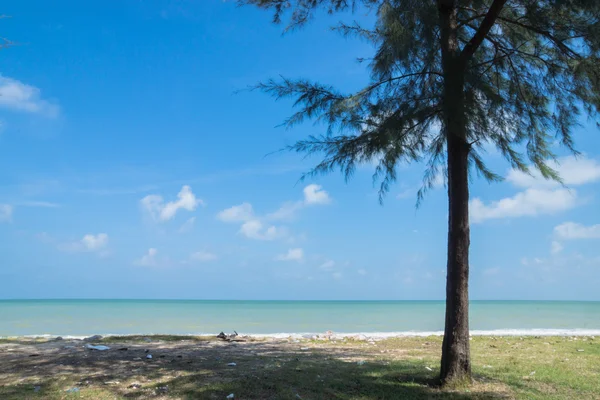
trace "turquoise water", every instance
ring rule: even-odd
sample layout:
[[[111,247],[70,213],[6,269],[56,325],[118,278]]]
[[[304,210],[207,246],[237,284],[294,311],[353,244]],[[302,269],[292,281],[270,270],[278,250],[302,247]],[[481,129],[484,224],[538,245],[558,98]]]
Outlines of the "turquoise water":
[[[337,333],[376,333],[437,332],[443,330],[444,316],[444,302],[437,301],[211,301],[129,300],[0,300],[0,336],[27,335],[51,335],[76,336],[96,334],[193,334],[237,331],[246,334],[315,333],[330,330]],[[471,326],[472,331],[494,331],[501,333],[527,334],[542,328],[547,334],[563,330],[587,331],[591,334],[600,334],[600,302],[477,301],[473,301],[470,308]]]

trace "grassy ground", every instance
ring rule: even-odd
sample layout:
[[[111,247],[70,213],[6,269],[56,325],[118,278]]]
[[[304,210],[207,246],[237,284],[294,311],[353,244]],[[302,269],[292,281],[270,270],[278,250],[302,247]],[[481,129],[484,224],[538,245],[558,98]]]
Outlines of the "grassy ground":
[[[471,344],[475,383],[468,387],[441,390],[436,384],[441,344],[440,337],[392,339],[373,343],[351,340],[324,341],[256,340],[238,343],[227,343],[208,338],[154,336],[149,339],[142,337],[112,337],[100,341],[112,348],[106,352],[91,351],[82,347],[83,343],[70,341],[48,342],[18,339],[0,341],[0,399],[224,399],[233,392],[236,399],[457,399],[600,399],[600,339],[557,337],[473,337]],[[145,354],[153,354],[153,360],[145,360]],[[77,392],[66,392],[71,388],[79,388]],[[234,361],[237,366],[227,366]]]

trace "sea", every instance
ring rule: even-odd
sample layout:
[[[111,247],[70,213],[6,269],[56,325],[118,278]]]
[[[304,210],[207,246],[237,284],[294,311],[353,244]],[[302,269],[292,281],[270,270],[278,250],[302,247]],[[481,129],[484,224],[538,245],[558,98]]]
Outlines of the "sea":
[[[441,335],[443,330],[445,302],[441,301],[218,301],[196,300],[0,300],[0,337],[21,336],[50,336],[79,337],[97,334],[105,335],[164,334],[198,335],[237,332],[241,334],[280,337],[319,334],[329,331],[339,334],[362,334],[373,337]],[[600,335],[600,302],[550,301],[472,301],[470,305],[470,332],[476,335]]]

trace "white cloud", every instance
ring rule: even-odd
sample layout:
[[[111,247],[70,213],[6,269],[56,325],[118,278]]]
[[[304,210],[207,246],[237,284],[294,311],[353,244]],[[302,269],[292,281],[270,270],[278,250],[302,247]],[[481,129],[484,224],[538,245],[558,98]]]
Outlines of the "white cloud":
[[[41,98],[40,90],[33,86],[25,84],[15,79],[0,76],[0,107],[18,111],[41,115],[48,117],[57,117],[60,111],[59,106],[47,100]]]
[[[198,205],[204,205],[204,202],[200,199],[196,197],[189,186],[184,185],[177,196],[178,200],[165,203],[161,195],[148,195],[141,200],[142,207],[147,211],[154,220],[161,221],[167,221],[173,218],[179,209],[190,211],[194,211]]]
[[[157,258],[158,252],[156,248],[149,248],[148,252],[143,256],[139,259],[134,261],[134,265],[148,267],[155,267],[159,265],[159,262]]]
[[[239,205],[231,207],[222,211],[217,214],[217,218],[224,222],[244,222],[250,220],[254,218],[254,214],[253,209],[251,204],[245,202]]]
[[[322,269],[326,270],[330,270],[335,266],[335,262],[333,260],[329,260],[325,262],[319,267]]]
[[[108,243],[108,235],[104,233],[101,233],[96,235],[90,234],[86,234],[81,241],[81,242],[88,251],[96,251],[102,249],[106,247]]]
[[[575,239],[589,239],[591,238],[596,239],[600,238],[600,224],[589,226],[585,226],[581,224],[572,222],[566,222],[560,225],[559,225],[554,228],[554,232],[556,236],[562,239],[568,240]]]
[[[100,233],[98,234],[87,234],[83,236],[83,238],[77,241],[60,244],[58,247],[60,250],[68,252],[95,252],[101,255],[107,255],[106,249],[108,245],[109,238],[106,233]]]
[[[557,171],[566,186],[575,186],[593,182],[600,180],[600,163],[593,159],[590,159],[584,156],[579,157],[571,156],[558,158],[558,162],[548,162],[549,166]],[[516,186],[530,188],[528,187],[547,188],[559,187],[560,183],[543,178],[537,170],[532,171],[531,176],[518,170],[510,170],[506,179]]]
[[[305,204],[309,205],[314,204],[330,204],[331,200],[327,192],[323,190],[321,186],[316,184],[310,184],[304,188],[303,193],[304,191],[304,200]]]
[[[215,254],[205,251],[200,251],[193,253],[189,256],[191,261],[200,262],[207,262],[215,260],[218,258]]]
[[[289,220],[293,219],[298,211],[305,207],[321,204],[326,204],[330,202],[329,195],[318,185],[309,185],[304,188],[304,199],[296,202],[286,202],[277,210],[264,216],[259,216],[255,215],[252,205],[246,202],[226,209],[221,211],[217,214],[217,218],[223,222],[232,223],[241,223],[239,233],[247,238],[259,240],[271,240],[289,238],[288,230],[284,227],[271,225],[268,221],[285,220]]]
[[[360,269],[356,272],[360,275],[367,275],[367,271],[364,269]]]
[[[511,197],[505,198],[485,205],[481,199],[475,198],[470,202],[471,212],[471,222],[476,223],[489,219],[493,219],[551,214],[570,209],[580,204],[575,190],[568,191],[557,182],[544,179],[539,172],[532,169],[531,175],[513,169],[508,172],[506,180],[515,186],[526,189]],[[556,170],[566,186],[576,186],[594,182],[600,180],[600,164],[596,160],[585,157],[568,156],[559,158],[557,162],[548,162],[549,166]]]
[[[488,205],[484,204],[482,200],[478,198],[473,199],[470,203],[470,219],[472,223],[479,223],[489,219],[495,219],[511,217],[534,216],[545,214],[553,214],[557,212],[567,210],[576,206],[577,202],[576,192],[565,189],[556,189],[552,190],[542,189],[530,188],[511,197],[492,202]]]
[[[287,236],[287,230],[282,227],[278,227],[271,225],[266,226],[259,220],[256,219],[245,222],[240,228],[239,233],[246,237],[251,239],[262,240],[266,240],[268,241],[283,238]]]
[[[298,211],[306,207],[309,207],[315,205],[325,205],[331,202],[329,195],[320,185],[312,184],[307,186],[303,189],[304,197],[305,199],[293,202],[290,201],[285,203],[276,211],[267,215],[267,219],[274,220],[292,220],[296,215]]]
[[[295,261],[300,262],[302,261],[304,257],[304,253],[302,248],[291,248],[293,249],[289,249],[287,253],[276,256],[275,259],[277,261]]]
[[[13,212],[13,208],[11,205],[7,204],[0,204],[0,222],[7,222],[11,221]]]
[[[179,233],[185,233],[190,232],[193,228],[195,224],[196,217],[191,217],[183,224],[181,226],[178,230]]]
[[[555,255],[556,254],[560,253],[563,249],[563,245],[560,242],[554,241],[551,244],[551,254]]]
[[[343,274],[340,272],[334,272],[333,274],[332,272],[332,277],[336,280],[338,280],[342,278]]]
[[[267,219],[274,220],[291,220],[295,217],[297,212],[304,207],[305,202],[301,201],[296,202],[287,202],[282,205],[279,209],[274,212],[267,215]]]

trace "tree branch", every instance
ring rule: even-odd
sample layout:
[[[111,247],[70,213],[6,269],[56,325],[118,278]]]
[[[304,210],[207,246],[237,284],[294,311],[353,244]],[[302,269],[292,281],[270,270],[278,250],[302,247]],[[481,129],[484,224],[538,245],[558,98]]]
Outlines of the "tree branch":
[[[536,27],[522,23],[517,21],[502,17],[498,17],[499,20],[512,24],[516,25],[523,28],[539,34],[545,37],[551,41],[564,53],[570,57],[577,59],[582,58],[579,54],[573,50],[562,41],[552,35],[549,31],[545,31]]]
[[[493,26],[507,0],[494,0],[487,13],[480,25],[477,31],[463,50],[460,55],[463,66],[479,47]]]

